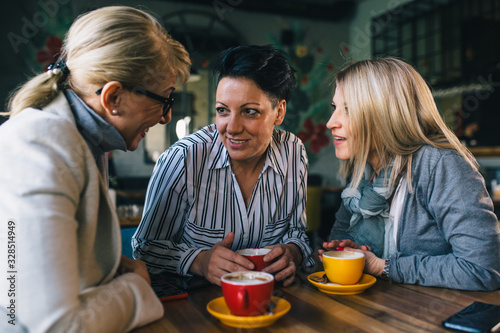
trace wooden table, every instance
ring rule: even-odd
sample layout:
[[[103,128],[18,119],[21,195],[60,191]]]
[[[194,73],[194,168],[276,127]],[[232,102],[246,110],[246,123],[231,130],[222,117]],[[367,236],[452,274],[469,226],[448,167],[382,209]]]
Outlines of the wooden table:
[[[273,295],[286,299],[291,305],[291,310],[270,326],[256,329],[233,328],[223,324],[206,310],[207,303],[213,299],[222,296],[221,287],[215,286],[189,292],[188,298],[164,303],[165,317],[158,321],[134,331],[138,333],[157,332],[278,332],[399,332],[453,332],[441,326],[441,321],[474,301],[480,301],[500,305],[500,290],[492,292],[473,292],[390,283],[379,279],[374,285],[359,295],[328,295],[321,292],[306,280],[309,272],[301,272],[292,286],[286,288],[277,286]],[[316,267],[315,271],[320,271],[322,267]]]

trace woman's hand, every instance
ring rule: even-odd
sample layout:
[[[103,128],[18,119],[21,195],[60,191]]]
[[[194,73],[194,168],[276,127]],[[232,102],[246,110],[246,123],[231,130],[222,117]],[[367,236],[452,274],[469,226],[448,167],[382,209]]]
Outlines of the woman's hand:
[[[345,250],[364,253],[365,257],[365,261],[364,272],[373,276],[381,276],[384,268],[385,263],[384,259],[379,258],[372,252],[368,250],[351,248],[347,247]]]
[[[249,260],[240,255],[237,254],[229,248],[234,240],[234,233],[230,232],[222,241],[217,243],[209,250],[200,252],[193,262],[190,268],[190,272],[204,276],[209,281],[214,284],[221,285],[220,277],[229,272],[250,270],[254,268],[254,264]]]
[[[138,274],[148,282],[148,284],[152,284],[150,278],[145,262],[141,260],[135,260],[123,255],[122,254],[120,261],[117,271],[117,275],[122,275],[130,272]]]
[[[278,245],[266,246],[272,250],[263,257],[264,262],[270,262],[272,263],[261,271],[267,272],[273,274],[275,273],[275,281],[283,281],[283,285],[286,286],[290,285],[294,280],[297,267],[299,266],[302,260],[302,255],[299,248],[293,244],[276,244]]]
[[[318,250],[319,256],[320,261],[322,262],[322,254],[327,251],[336,250],[338,246],[339,247],[346,248],[360,249],[366,251],[371,251],[371,249],[369,246],[365,245],[360,246],[352,240],[347,239],[342,241],[336,240],[332,240],[328,242],[323,242],[323,248],[326,250],[320,249]]]

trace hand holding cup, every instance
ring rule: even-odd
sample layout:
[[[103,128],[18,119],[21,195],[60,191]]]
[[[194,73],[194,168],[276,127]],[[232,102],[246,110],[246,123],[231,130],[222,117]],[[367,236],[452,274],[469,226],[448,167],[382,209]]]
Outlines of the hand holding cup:
[[[236,253],[248,259],[253,262],[255,266],[253,270],[256,271],[260,271],[266,267],[271,263],[269,262],[264,262],[263,258],[264,258],[265,255],[271,251],[271,249],[267,248],[249,248],[245,249],[237,250]]]
[[[326,275],[331,282],[343,285],[349,285],[356,284],[362,276],[365,263],[365,257],[364,253],[360,252],[348,251],[344,250],[342,251],[330,251],[322,253],[322,259]]]

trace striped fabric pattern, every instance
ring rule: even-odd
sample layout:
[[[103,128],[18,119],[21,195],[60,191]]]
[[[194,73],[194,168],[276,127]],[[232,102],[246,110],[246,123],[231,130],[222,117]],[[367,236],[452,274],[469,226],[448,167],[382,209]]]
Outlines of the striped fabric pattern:
[[[180,140],[161,155],[156,165],[147,190],[144,212],[141,223],[132,240],[135,257],[145,260],[151,273],[167,271],[187,276],[190,265],[200,251],[209,249],[216,243],[221,241],[231,231],[235,233],[235,240],[232,245],[231,249],[253,248],[282,243],[294,243],[300,248],[306,265],[312,265],[310,244],[305,232],[307,228],[305,210],[308,160],[303,144],[296,136],[288,132],[275,129],[267,154],[265,163],[247,208],[235,177],[238,171],[232,169],[227,151],[220,138],[214,123]]]

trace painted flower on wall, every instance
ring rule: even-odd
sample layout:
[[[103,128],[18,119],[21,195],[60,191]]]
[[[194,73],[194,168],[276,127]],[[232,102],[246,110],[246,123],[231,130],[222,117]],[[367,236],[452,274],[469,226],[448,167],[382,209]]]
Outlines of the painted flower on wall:
[[[37,4],[39,13],[46,13],[48,17],[44,25],[40,25],[36,35],[35,34],[20,52],[26,63],[30,73],[34,72],[47,71],[48,65],[55,62],[59,57],[63,43],[63,39],[70,27],[74,18],[74,14],[72,8],[72,2],[61,3],[58,7],[53,8],[53,12],[48,13],[42,1]]]
[[[335,68],[329,57],[323,55],[323,48],[319,45],[313,47],[309,46],[304,42],[306,33],[297,20],[290,29],[282,31],[280,40],[268,33],[268,37],[277,48],[284,50],[287,54],[291,63],[296,70],[297,86],[287,106],[287,113],[281,128],[296,134],[303,142],[307,151],[310,165],[314,164],[323,148],[328,146],[331,141],[327,134],[326,122],[331,114],[331,96],[325,96],[325,88],[324,84],[328,84],[328,76]]]
[[[330,142],[330,140],[326,134],[327,126],[323,123],[318,123],[316,126],[311,118],[307,118],[302,125],[304,129],[297,134],[304,144],[308,144],[309,150],[313,153],[319,153],[322,148],[328,146]]]
[[[36,62],[42,64],[44,67],[44,71],[46,71],[48,66],[53,63],[56,62],[59,56],[62,45],[62,39],[57,36],[51,35],[46,38],[45,43],[45,47],[36,53]]]

